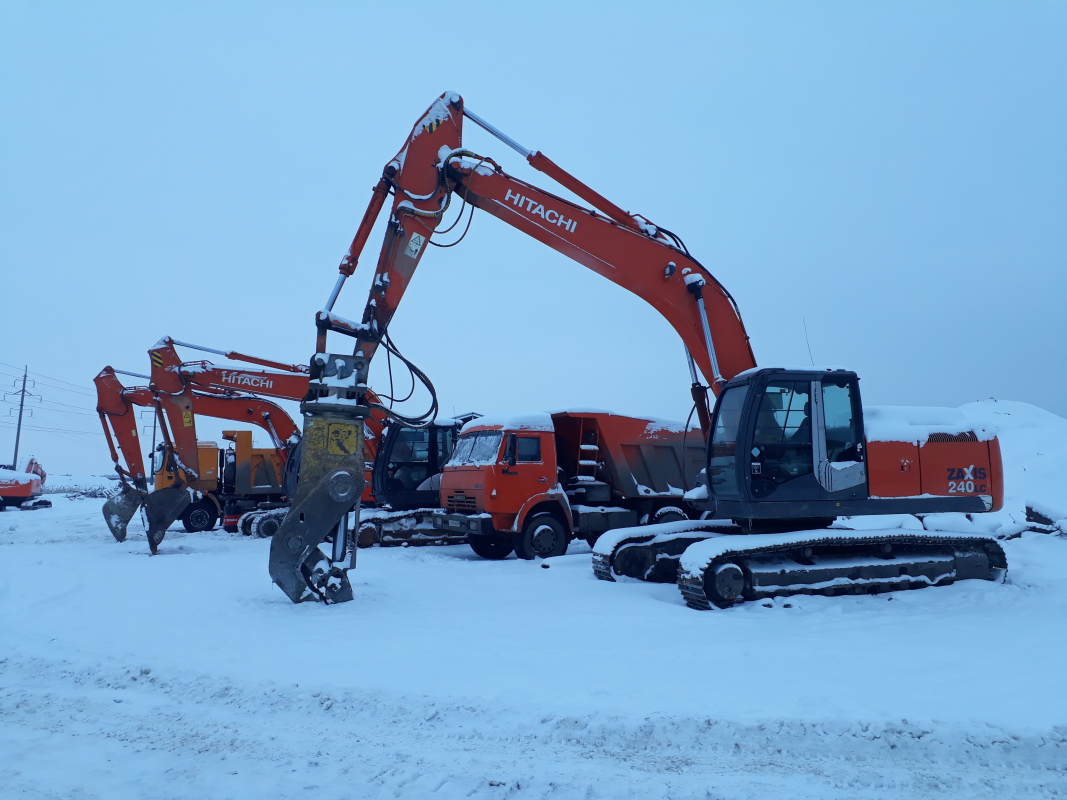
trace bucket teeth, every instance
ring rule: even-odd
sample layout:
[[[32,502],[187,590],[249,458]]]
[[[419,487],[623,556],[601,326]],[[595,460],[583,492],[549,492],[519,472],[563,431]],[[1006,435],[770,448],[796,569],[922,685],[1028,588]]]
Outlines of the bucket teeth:
[[[148,526],[147,536],[150,548],[153,555],[157,554],[159,545],[163,540],[167,530],[182,514],[191,501],[190,492],[185,488],[177,488],[172,486],[149,493],[144,503]]]
[[[123,482],[119,492],[104,503],[103,512],[106,524],[117,542],[124,542],[127,536],[127,526],[144,501],[146,494]]]

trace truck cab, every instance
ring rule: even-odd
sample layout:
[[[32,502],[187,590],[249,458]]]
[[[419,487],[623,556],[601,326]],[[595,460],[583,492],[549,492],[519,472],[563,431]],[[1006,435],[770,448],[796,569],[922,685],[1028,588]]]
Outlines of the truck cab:
[[[462,429],[453,454],[441,474],[440,505],[444,512],[434,516],[434,528],[465,534],[476,553],[487,558],[504,558],[513,551],[521,558],[562,556],[572,538],[581,537],[592,543],[606,530],[645,523],[685,519],[700,514],[682,497],[686,489],[695,487],[696,476],[704,461],[704,446],[700,432],[688,432],[678,423],[622,416],[600,411],[566,411],[474,420]]]

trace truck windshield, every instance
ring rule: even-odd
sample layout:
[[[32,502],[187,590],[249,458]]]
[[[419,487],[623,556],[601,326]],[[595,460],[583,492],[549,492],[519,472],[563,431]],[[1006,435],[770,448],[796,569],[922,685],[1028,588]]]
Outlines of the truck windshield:
[[[448,463],[452,465],[461,464],[489,464],[494,463],[501,443],[503,434],[499,431],[482,431],[462,435],[458,438],[455,451]]]

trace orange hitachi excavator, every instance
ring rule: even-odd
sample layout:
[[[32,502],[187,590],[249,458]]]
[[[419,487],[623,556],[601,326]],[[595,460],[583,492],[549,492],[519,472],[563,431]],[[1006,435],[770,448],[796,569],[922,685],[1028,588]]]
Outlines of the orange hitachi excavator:
[[[363,418],[382,407],[367,395],[368,366],[379,347],[402,359],[389,337],[389,323],[451,202],[480,209],[643,298],[663,315],[680,336],[689,355],[695,408],[707,443],[705,496],[697,497],[707,521],[676,522],[689,537],[644,529],[638,541],[608,536],[617,544],[593,560],[597,575],[611,580],[621,548],[643,546],[643,564],[673,558],[682,595],[695,608],[723,607],[771,594],[811,593],[846,586],[858,592],[937,585],[965,578],[997,579],[1008,568],[1002,548],[992,538],[925,532],[818,531],[839,516],[947,512],[980,513],[1001,507],[1002,476],[997,439],[976,430],[927,430],[917,439],[891,425],[881,432],[866,424],[856,373],[843,370],[758,368],[734,299],[675,234],[613,204],[542,155],[526,149],[466,108],[460,95],[446,91],[418,121],[398,154],[386,165],[324,309],[316,316],[317,338],[304,414],[304,448],[297,497],[272,542],[269,567],[274,582],[294,601],[342,602],[352,598],[346,556],[348,508],[362,490]],[[594,208],[583,207],[506,174],[494,160],[463,149],[462,129],[465,117],[480,126]],[[391,212],[362,321],[342,319],[331,311],[346,278],[353,272],[376,218],[391,195]],[[492,486],[472,487],[473,511],[494,520]],[[326,352],[327,333],[338,332],[357,340],[351,356]],[[429,412],[409,424],[426,424],[436,414],[436,396],[428,379],[412,366],[434,398]],[[712,409],[695,369],[703,373],[717,397]],[[779,531],[746,536],[715,532],[714,528],[736,532]],[[318,547],[335,530],[329,555]],[[490,537],[506,535],[483,525],[479,534]],[[564,486],[548,490],[565,503]],[[511,480],[506,469],[493,480]]]
[[[199,500],[188,499],[179,515],[188,531],[209,530],[227,508],[252,509],[263,503],[281,503],[285,492],[281,484],[288,455],[288,444],[265,449],[254,449],[250,430],[223,430],[223,437],[235,445],[223,451],[212,442],[195,442],[191,449],[177,445],[172,434],[173,424],[162,412],[159,395],[146,386],[124,388],[112,367],[106,367],[95,378],[98,402],[97,408],[113,462],[122,482],[119,493],[104,504],[104,518],[117,541],[125,541],[128,522],[143,502],[149,509],[152,496],[170,489],[186,496],[199,491]],[[196,416],[252,423],[284,442],[299,434],[289,415],[274,403],[246,395],[192,392],[188,419],[195,425]],[[151,471],[145,469],[137,433],[138,422],[131,412],[137,406],[154,408],[163,440],[155,455]],[[159,542],[149,537],[150,546],[157,547]],[[153,486],[149,486],[149,477],[154,474]],[[127,464],[122,467],[119,451]]]

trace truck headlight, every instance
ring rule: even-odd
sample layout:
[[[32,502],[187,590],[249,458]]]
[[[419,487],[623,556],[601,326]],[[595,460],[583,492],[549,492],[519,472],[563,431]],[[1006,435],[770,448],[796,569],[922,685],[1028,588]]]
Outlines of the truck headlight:
[[[434,527],[437,528],[444,527],[444,520],[442,516],[434,516],[433,521]]]
[[[469,530],[474,531],[479,531],[480,529],[481,519],[471,519],[468,524]]]

